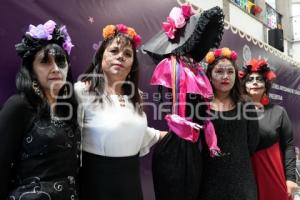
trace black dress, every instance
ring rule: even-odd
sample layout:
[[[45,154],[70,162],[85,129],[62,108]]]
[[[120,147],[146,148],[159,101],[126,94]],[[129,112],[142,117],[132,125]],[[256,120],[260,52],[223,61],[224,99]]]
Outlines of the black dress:
[[[247,112],[242,104],[238,104],[233,110],[221,112],[211,111],[213,116],[215,117],[212,121],[214,125],[218,139],[218,145],[222,151],[223,155],[219,157],[210,157],[209,151],[206,144],[203,142],[203,170],[201,190],[201,200],[257,200],[257,192],[255,180],[251,164],[250,156],[255,150],[259,139],[258,134],[258,124],[257,120],[249,120],[245,119],[245,116],[255,118],[256,115],[254,106],[247,107],[247,109],[251,109],[253,112]],[[246,115],[242,115],[244,110]]]
[[[0,116],[0,132],[1,136],[0,153],[0,158],[1,162],[0,166],[1,180],[0,194],[1,199],[17,199],[28,200],[53,199],[57,200],[74,199],[78,199],[75,182],[76,177],[79,169],[80,141],[80,132],[76,124],[70,124],[60,121],[55,121],[48,119],[39,119],[25,97],[19,95],[15,95],[8,100],[1,111]]]
[[[196,200],[199,196],[200,191],[202,190],[200,186],[202,171],[202,158],[199,146],[200,139],[196,144],[178,137],[175,133],[170,132],[157,144],[154,150],[152,165],[153,180],[154,184],[156,200]],[[199,120],[199,116],[204,117],[208,106],[204,105],[199,107],[198,113],[193,115],[193,122],[203,125],[203,121]],[[203,102],[202,96],[191,94],[187,94],[187,102],[195,105],[199,102]],[[186,116],[190,116],[192,107],[186,105]],[[201,130],[200,134],[203,134]]]

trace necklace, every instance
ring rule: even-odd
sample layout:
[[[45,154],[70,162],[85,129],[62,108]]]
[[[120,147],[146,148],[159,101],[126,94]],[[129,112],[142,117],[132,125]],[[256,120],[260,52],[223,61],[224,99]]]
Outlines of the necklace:
[[[61,120],[57,117],[51,114],[51,122],[55,127],[60,128],[64,127],[66,125],[64,121]]]
[[[51,125],[52,123],[55,127],[60,128],[64,127],[66,124],[63,119],[55,115],[55,113],[51,108],[50,113],[50,119]]]
[[[124,96],[122,95],[118,95],[118,97],[119,103],[121,107],[125,107],[126,106]]]

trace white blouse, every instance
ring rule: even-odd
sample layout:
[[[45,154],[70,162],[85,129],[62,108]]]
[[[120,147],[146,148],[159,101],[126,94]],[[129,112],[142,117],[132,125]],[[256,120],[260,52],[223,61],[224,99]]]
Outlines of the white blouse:
[[[75,85],[75,93],[79,104],[78,119],[80,125],[83,118],[82,139],[82,147],[84,151],[98,155],[113,157],[124,157],[138,154],[142,156],[148,153],[151,146],[155,144],[159,139],[160,131],[147,127],[147,119],[145,113],[141,114],[134,110],[135,108],[126,95],[121,95],[125,101],[125,106],[120,106],[119,95],[110,95],[103,99],[103,103],[95,102],[93,97],[89,95],[83,82],[77,82]]]

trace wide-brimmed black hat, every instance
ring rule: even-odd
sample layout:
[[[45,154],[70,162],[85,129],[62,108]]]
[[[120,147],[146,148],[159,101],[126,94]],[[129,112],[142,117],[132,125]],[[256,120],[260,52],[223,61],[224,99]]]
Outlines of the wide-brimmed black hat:
[[[201,61],[205,56],[210,49],[211,48],[218,47],[222,39],[224,24],[224,17],[222,9],[219,7],[215,7],[204,11],[200,15],[200,13],[195,14],[191,16],[184,27],[176,30],[175,37],[174,39],[170,39],[163,30],[158,33],[145,44],[143,50],[147,52],[151,56],[157,59],[161,59],[165,57],[170,54],[181,55],[188,55],[192,57],[195,61]]]

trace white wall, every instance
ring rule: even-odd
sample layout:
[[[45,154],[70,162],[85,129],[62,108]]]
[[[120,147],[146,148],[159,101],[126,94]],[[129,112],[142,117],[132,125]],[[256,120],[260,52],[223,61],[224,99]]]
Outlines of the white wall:
[[[264,41],[264,37],[263,32],[264,31],[262,23],[250,16],[245,12],[238,7],[234,5],[230,2],[229,5],[229,14],[230,24],[237,27],[243,31],[247,33],[260,40]],[[216,6],[223,8],[223,0],[188,0],[188,2],[189,2],[200,7],[200,8],[205,10],[213,7]]]
[[[293,36],[294,40],[300,40],[300,13],[299,15],[292,18],[293,28]]]
[[[202,9],[206,10],[211,8],[215,6],[219,6],[219,7],[223,8],[223,0],[188,0],[188,2],[189,2],[200,7]]]
[[[289,51],[288,53],[288,41],[284,39],[283,41],[284,43],[283,42],[284,46],[284,52],[283,53],[287,55],[288,55]]]
[[[300,40],[299,42],[295,42],[293,45],[293,57],[296,61],[300,62]]]
[[[263,25],[263,24],[257,20],[253,17],[252,17],[238,7],[232,4],[229,5],[229,6],[230,24],[249,34],[255,38],[264,41],[264,37],[263,30],[264,32]]]

